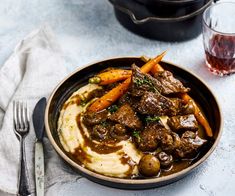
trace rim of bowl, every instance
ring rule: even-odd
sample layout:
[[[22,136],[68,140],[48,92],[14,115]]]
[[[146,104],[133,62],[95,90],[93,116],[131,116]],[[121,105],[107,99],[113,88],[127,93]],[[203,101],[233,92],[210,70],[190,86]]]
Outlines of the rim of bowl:
[[[206,8],[204,12],[203,13],[203,23],[206,27],[207,28],[214,32],[218,34],[230,36],[235,36],[235,32],[233,33],[229,33],[223,32],[216,30],[213,28],[209,27],[209,26],[206,21],[205,16],[206,18],[206,12],[207,14],[208,10],[214,7],[218,6],[222,4],[232,4],[235,8],[235,2],[222,2],[220,1],[219,3],[215,3]]]
[[[54,95],[62,84],[69,78],[76,73],[85,68],[101,62],[118,59],[122,58],[123,59],[134,58],[139,59],[142,57],[136,56],[127,56],[123,57],[119,56],[121,57],[114,57],[98,61],[84,65],[74,71],[62,80],[55,88],[51,94],[48,100],[45,112],[45,127],[47,134],[49,140],[53,147],[60,156],[69,164],[80,171],[81,172],[101,180],[113,183],[132,184],[149,184],[162,182],[170,180],[180,176],[182,176],[187,173],[191,170],[197,167],[207,159],[215,149],[218,144],[222,134],[223,126],[223,118],[221,114],[221,108],[218,101],[214,95],[214,94],[211,89],[207,86],[203,80],[198,78],[196,75],[184,68],[182,68],[178,65],[175,64],[168,61],[161,61],[163,62],[177,67],[189,73],[199,80],[204,86],[206,86],[214,98],[217,104],[221,123],[220,124],[218,135],[213,144],[206,154],[202,157],[196,162],[188,167],[178,172],[165,176],[156,178],[146,179],[126,179],[111,177],[96,173],[86,168],[81,166],[77,163],[68,157],[56,143],[49,126],[48,119],[49,108],[51,103],[51,101],[54,96]]]

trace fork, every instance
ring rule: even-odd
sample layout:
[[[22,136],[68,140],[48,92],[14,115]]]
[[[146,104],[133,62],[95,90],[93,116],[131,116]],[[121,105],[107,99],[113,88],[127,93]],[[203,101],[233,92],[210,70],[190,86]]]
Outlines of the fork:
[[[29,119],[28,108],[26,104],[26,103],[21,102],[17,101],[13,101],[13,115],[14,127],[14,131],[17,137],[20,142],[20,161],[19,178],[18,191],[18,195],[23,196],[30,196],[31,194],[29,188],[29,184],[27,168],[26,164],[25,149],[25,137],[28,135],[30,126],[29,123]]]

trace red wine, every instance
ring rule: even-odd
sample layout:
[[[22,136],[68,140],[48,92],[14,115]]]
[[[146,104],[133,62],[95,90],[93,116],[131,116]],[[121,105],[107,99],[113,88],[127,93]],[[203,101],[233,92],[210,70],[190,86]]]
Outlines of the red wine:
[[[209,41],[209,51],[205,51],[206,53],[206,58],[207,64],[210,70],[211,71],[219,75],[225,75],[230,74],[235,72],[235,36],[215,35]]]

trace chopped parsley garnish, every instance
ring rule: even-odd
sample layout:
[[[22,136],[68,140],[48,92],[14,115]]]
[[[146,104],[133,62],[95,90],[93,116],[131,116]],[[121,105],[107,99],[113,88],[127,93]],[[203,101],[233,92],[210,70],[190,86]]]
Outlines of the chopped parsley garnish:
[[[111,113],[111,114],[117,111],[118,110],[118,106],[116,105],[111,105],[111,106],[106,109]]]
[[[147,78],[145,75],[143,79],[137,78],[134,79],[134,83],[138,86],[136,87],[140,87],[141,85],[145,85],[149,86],[149,90],[153,92],[156,92],[157,90],[154,85],[152,81],[148,78]]]
[[[141,139],[140,136],[140,132],[138,131],[133,131],[132,135],[136,138],[139,143]]]
[[[161,121],[159,120],[161,119],[157,116],[151,117],[149,116],[145,118],[146,123],[155,122]]]

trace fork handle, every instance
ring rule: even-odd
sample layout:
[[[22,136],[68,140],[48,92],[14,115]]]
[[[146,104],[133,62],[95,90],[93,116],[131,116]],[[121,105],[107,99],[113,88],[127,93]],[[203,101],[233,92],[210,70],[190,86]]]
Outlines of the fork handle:
[[[19,180],[18,195],[21,196],[30,196],[31,194],[29,188],[29,184],[27,168],[26,164],[25,149],[25,138],[23,137],[21,137],[20,142],[20,167],[19,176]]]

